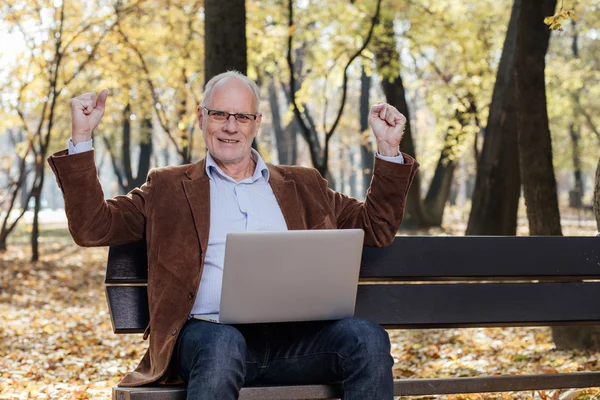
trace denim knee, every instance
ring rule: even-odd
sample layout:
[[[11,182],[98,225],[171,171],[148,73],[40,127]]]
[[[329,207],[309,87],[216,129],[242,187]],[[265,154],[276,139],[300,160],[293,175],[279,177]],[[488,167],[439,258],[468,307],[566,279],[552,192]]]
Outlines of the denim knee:
[[[236,329],[230,326],[201,321],[190,320],[184,328],[178,341],[177,350],[182,378],[187,382],[194,369],[198,368],[212,376],[218,380],[220,376],[230,374],[245,376],[246,344],[243,335]]]
[[[342,321],[340,328],[345,332],[344,337],[347,343],[345,350],[347,355],[342,364],[344,399],[392,399],[394,391],[392,368],[393,364],[393,359],[390,353],[390,341],[387,332],[378,325],[369,321],[353,318]]]
[[[379,325],[370,321],[357,318],[350,318],[340,321],[340,328],[342,332],[342,337],[345,342],[352,345],[354,352],[358,352],[363,356],[372,356],[376,355],[389,354],[391,349],[390,341],[388,333]]]

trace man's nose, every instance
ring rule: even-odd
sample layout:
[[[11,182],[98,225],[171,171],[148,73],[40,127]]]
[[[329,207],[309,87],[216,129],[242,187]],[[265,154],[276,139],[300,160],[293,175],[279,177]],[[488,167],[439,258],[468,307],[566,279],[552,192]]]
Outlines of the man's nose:
[[[237,131],[238,125],[237,121],[234,115],[229,115],[226,122],[225,121],[224,130],[231,132],[233,132]]]

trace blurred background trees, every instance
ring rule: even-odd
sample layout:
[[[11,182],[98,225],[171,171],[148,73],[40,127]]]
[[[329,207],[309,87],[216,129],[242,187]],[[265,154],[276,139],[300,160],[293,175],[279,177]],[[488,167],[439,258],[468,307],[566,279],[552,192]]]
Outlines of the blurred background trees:
[[[2,116],[0,128],[4,166],[1,248],[19,215],[32,206],[32,247],[39,233],[38,213],[45,207],[60,208],[60,195],[45,178],[45,157],[64,146],[69,134],[68,99],[76,94],[108,88],[110,92],[107,112],[94,143],[107,196],[127,192],[142,183],[151,167],[198,161],[205,153],[204,144],[194,119],[204,83],[218,72],[233,68],[246,72],[260,85],[264,126],[255,145],[270,162],[312,165],[328,177],[332,187],[362,199],[370,179],[374,150],[366,120],[369,106],[378,101],[389,101],[410,118],[402,150],[418,158],[422,166],[409,196],[404,228],[443,227],[446,206],[459,206],[467,234],[516,234],[519,209],[527,211],[532,234],[561,234],[559,206],[591,211],[595,161],[600,145],[598,114],[599,71],[599,7],[583,1],[570,1],[565,5],[579,17],[562,20],[562,31],[550,31],[542,19],[559,11],[554,1],[536,2],[536,7],[516,0],[511,5],[492,1],[408,0],[391,3],[379,0],[317,2],[284,0],[214,2],[206,0],[89,2],[84,5],[61,0],[24,2],[4,0],[0,9],[3,37],[8,38],[1,58]],[[523,208],[521,191],[529,207]]]
[[[255,145],[268,162],[313,166],[329,179],[330,187],[362,199],[370,182],[375,148],[366,120],[371,104],[386,100],[410,118],[401,150],[417,158],[422,165],[409,195],[403,229],[442,229],[449,224],[459,224],[459,230],[468,235],[563,234],[565,224],[584,221],[593,235],[593,203],[598,221],[598,159],[600,144],[600,6],[584,0],[555,1],[433,0],[332,0],[328,2],[308,0],[116,0],[79,3],[68,0],[0,1],[0,30],[3,40],[0,62],[0,250],[6,249],[11,233],[20,225],[31,234],[33,261],[39,258],[40,215],[49,210],[62,208],[62,196],[52,179],[46,179],[46,157],[65,146],[70,134],[68,99],[82,93],[107,88],[110,94],[105,116],[93,144],[106,197],[122,194],[143,183],[151,167],[196,162],[205,156],[205,146],[195,118],[205,82],[217,73],[233,68],[247,73],[261,88],[263,126]],[[562,12],[561,30],[549,30],[543,18]],[[577,19],[565,14],[573,10]]]

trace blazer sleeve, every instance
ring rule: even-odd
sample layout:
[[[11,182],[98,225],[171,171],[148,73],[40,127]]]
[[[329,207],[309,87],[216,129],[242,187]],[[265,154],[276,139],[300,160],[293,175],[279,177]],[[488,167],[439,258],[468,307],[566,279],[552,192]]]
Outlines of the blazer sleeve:
[[[361,201],[337,192],[329,188],[325,179],[317,172],[321,187],[326,194],[331,208],[336,218],[336,224],[339,229],[363,229],[365,233],[364,245],[374,247],[383,247],[391,244],[402,220],[408,191],[419,165],[413,157],[403,154],[405,164],[399,164],[375,158],[373,177],[365,199]]]
[[[156,174],[151,171],[145,184],[127,194],[106,200],[99,180],[94,158],[94,151],[68,155],[67,150],[62,150],[50,156],[48,162],[55,175],[58,184],[63,194],[69,230],[75,242],[81,246],[111,246],[141,240],[145,235],[146,220],[155,185]]]

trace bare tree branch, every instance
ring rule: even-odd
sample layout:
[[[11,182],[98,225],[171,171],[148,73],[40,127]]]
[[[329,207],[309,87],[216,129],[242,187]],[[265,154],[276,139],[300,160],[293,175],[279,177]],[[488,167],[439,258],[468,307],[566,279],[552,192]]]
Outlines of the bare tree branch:
[[[290,86],[289,97],[293,107],[293,111],[300,127],[300,132],[309,145],[310,154],[313,165],[318,166],[319,164],[319,154],[316,153],[316,147],[311,134],[310,130],[303,119],[299,108],[297,104],[295,95],[296,91],[296,80],[294,70],[294,64],[292,58],[293,34],[295,27],[293,13],[293,0],[288,0],[288,42],[287,61],[290,74]]]
[[[584,108],[581,104],[579,98],[575,97],[577,96],[572,96],[579,111],[584,117],[588,126],[596,136],[599,141],[600,141],[600,133],[598,129],[595,124],[594,124],[591,116],[590,115]]]
[[[121,170],[118,165],[116,155],[112,145],[110,141],[105,134],[100,134],[101,137],[105,146],[105,147],[109,154],[114,173],[116,175],[119,186],[123,189],[126,187]]]
[[[327,166],[329,140],[335,131],[340,120],[346,102],[348,78],[347,73],[349,67],[356,58],[360,56],[369,43],[378,20],[381,6],[381,0],[378,0],[375,13],[372,19],[368,34],[363,44],[349,59],[343,71],[343,81],[342,98],[335,121],[329,131],[325,133],[325,145],[322,156],[316,151],[317,147],[318,137],[313,137],[309,128],[303,119],[295,97],[296,89],[296,80],[293,65],[292,55],[294,26],[293,0],[288,0],[288,27],[289,31],[288,36],[287,62],[290,75],[290,101],[293,106],[293,112],[299,124],[301,133],[309,145],[312,164],[323,172]]]
[[[183,152],[172,133],[170,128],[170,124],[164,108],[156,91],[154,83],[152,80],[150,72],[143,55],[139,48],[132,43],[122,29],[119,23],[116,23],[117,30],[123,39],[126,45],[132,50],[133,50],[141,64],[141,66],[144,72],[146,82],[149,87],[158,119],[159,123],[178,153],[183,157]],[[119,13],[118,8],[115,12]]]
[[[375,13],[372,18],[370,27],[366,38],[363,44],[359,50],[349,59],[344,69],[343,78],[343,85],[342,98],[338,114],[335,121],[330,130],[326,135],[326,143],[325,147],[327,148],[329,139],[333,134],[341,118],[345,104],[347,95],[347,88],[348,80],[347,71],[350,66],[355,59],[360,56],[362,52],[366,49],[371,39],[374,29],[378,22],[381,5],[381,0],[378,0]]]

